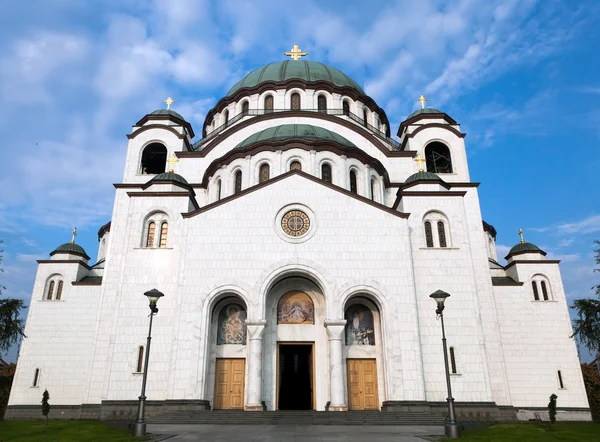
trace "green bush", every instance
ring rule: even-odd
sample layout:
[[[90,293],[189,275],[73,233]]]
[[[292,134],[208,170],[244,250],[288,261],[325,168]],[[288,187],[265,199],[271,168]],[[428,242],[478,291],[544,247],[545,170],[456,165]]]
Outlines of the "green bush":
[[[600,377],[592,365],[582,364],[581,367],[589,404],[593,420],[596,422],[600,422]]]

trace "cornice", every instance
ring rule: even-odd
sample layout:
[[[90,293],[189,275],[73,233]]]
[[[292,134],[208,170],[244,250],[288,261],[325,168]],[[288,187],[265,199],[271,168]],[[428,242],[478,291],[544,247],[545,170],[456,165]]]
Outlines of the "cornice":
[[[38,265],[39,264],[77,264],[82,266],[89,270],[92,267],[87,264],[79,260],[37,260]]]
[[[465,138],[467,133],[462,133],[453,127],[452,126],[440,123],[429,123],[431,124],[422,125],[409,134],[406,134],[402,140],[401,145],[401,149],[404,149],[409,139],[413,138],[415,136],[420,132],[426,129],[434,128],[438,128],[450,131],[450,132],[460,138]]]
[[[402,132],[405,127],[412,125],[418,121],[422,119],[442,119],[452,125],[458,125],[458,123],[446,113],[441,112],[439,113],[431,113],[423,114],[425,113],[418,114],[401,122],[397,134],[400,138]]]
[[[186,135],[179,132],[172,126],[157,124],[149,124],[151,125],[142,126],[134,132],[126,135],[128,139],[135,139],[139,135],[144,132],[151,129],[162,129],[171,132],[177,136],[177,138],[182,139],[188,151],[192,151],[193,148]]]
[[[505,270],[508,269],[513,266],[519,264],[558,264],[562,261],[558,260],[513,260],[511,263],[507,264],[504,268]]]

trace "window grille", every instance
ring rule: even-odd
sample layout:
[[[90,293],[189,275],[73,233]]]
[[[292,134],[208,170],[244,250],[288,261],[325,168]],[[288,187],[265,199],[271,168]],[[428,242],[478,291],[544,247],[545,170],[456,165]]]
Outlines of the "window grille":
[[[290,170],[297,170],[301,171],[302,170],[302,166],[300,162],[298,161],[293,161],[290,165]]]
[[[539,300],[539,296],[538,289],[536,281],[532,281],[532,286],[534,295],[534,299],[537,301]]]
[[[53,295],[55,283],[55,281],[51,281],[49,285],[49,287],[47,295],[47,300],[51,300]]]
[[[353,170],[351,170],[349,174],[350,182],[350,191],[356,194],[357,192],[357,179],[356,172]]]
[[[330,165],[328,164],[323,164],[321,167],[321,179],[327,182],[332,183],[332,170]]]
[[[267,164],[262,164],[259,169],[259,183],[262,183],[270,179],[270,166]]]
[[[144,347],[139,345],[137,362],[136,371],[137,373],[141,373],[143,369],[143,365]]]
[[[161,226],[160,241],[159,247],[164,248],[165,248],[167,244],[168,224],[167,222],[163,222]]]
[[[542,290],[543,298],[545,301],[549,300],[548,292],[547,289],[545,281],[541,281],[541,286]]]
[[[433,238],[431,224],[428,220],[424,224],[425,235],[426,239],[426,246],[429,247],[433,247]]]
[[[238,193],[241,192],[242,188],[242,173],[241,171],[237,171],[235,175],[235,184],[234,193]]]
[[[457,369],[455,355],[455,351],[454,347],[450,347],[449,351],[450,353],[451,370],[453,374],[456,374],[457,373]]]
[[[297,93],[295,93],[291,95],[291,109],[294,110],[300,110],[301,108],[301,99],[299,94]]]
[[[148,225],[147,238],[146,243],[146,247],[149,248],[154,246],[155,230],[156,226],[154,221],[151,221]]]
[[[444,247],[443,248],[447,247],[445,229],[444,223],[442,221],[438,221],[437,226],[438,230],[439,242],[440,247]]]
[[[56,300],[61,300],[63,287],[63,282],[61,279],[58,283],[56,298]]]

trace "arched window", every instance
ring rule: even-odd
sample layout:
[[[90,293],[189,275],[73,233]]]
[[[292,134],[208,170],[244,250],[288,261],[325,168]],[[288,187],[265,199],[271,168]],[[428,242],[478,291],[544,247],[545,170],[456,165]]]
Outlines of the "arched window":
[[[216,184],[217,187],[215,188],[217,189],[216,194],[216,198],[218,202],[221,198],[221,180],[219,179]]]
[[[319,95],[317,99],[318,109],[319,112],[326,112],[327,110],[327,100],[326,96],[321,94],[322,95]]]
[[[363,122],[366,127],[368,124],[368,113],[366,108],[363,108]]]
[[[371,186],[371,198],[374,202],[377,188],[376,185],[376,181],[374,177],[372,177],[370,182]]]
[[[300,110],[301,108],[301,98],[299,94],[297,93],[293,93],[291,96],[291,110]]]
[[[259,183],[262,183],[270,179],[270,168],[269,164],[265,163],[260,166],[259,171]]]
[[[560,370],[558,370],[557,375],[558,375],[559,387],[561,389],[565,389],[562,377],[562,374]]]
[[[427,221],[424,224],[425,235],[426,239],[426,246],[429,247],[434,247],[432,231],[431,222]]]
[[[223,124],[227,125],[229,121],[229,111],[227,110],[225,110],[223,114],[223,118],[224,122]]]
[[[217,334],[217,345],[232,344],[245,345],[247,332],[246,327],[246,310],[242,305],[234,303],[225,306],[220,310],[217,323],[218,327]]]
[[[35,387],[39,386],[38,385],[40,374],[40,369],[38,368],[36,368],[34,372],[34,377],[32,386]]]
[[[168,223],[166,221],[161,224],[160,238],[159,247],[162,248],[166,248],[167,244],[168,227]]]
[[[242,188],[242,173],[239,169],[235,174],[234,193],[237,193],[241,192]]]
[[[290,164],[290,171],[294,170],[298,170],[301,171],[302,169],[302,164],[298,161],[292,161]]]
[[[345,335],[346,345],[376,345],[375,336],[373,312],[366,306],[362,304],[354,304],[347,308],[345,315],[346,320]]]
[[[373,118],[374,118],[375,127],[376,127],[378,131],[381,131],[379,118],[378,118],[376,114],[375,114]]]
[[[248,115],[249,111],[249,103],[248,101],[244,101],[242,104],[242,115]]]
[[[447,247],[446,240],[445,227],[443,222],[442,221],[438,221],[437,226],[438,230],[439,242],[439,247],[443,248]]]
[[[548,291],[547,292],[546,282],[542,280],[541,282],[541,286],[542,290],[543,298],[545,301],[549,300]]]
[[[61,300],[62,296],[63,286],[63,282],[61,279],[58,283],[57,289],[56,300]]]
[[[350,114],[350,105],[348,101],[346,100],[344,100],[343,103],[343,114],[347,116]]]
[[[453,170],[450,152],[449,148],[444,144],[440,142],[432,142],[426,146],[425,151],[427,172],[440,173],[452,173]]]
[[[148,225],[146,239],[146,248],[150,248],[154,246],[154,242],[155,236],[156,225],[154,221],[151,221]]]
[[[458,373],[457,372],[457,368],[455,356],[455,351],[454,347],[450,347],[449,351],[450,355],[451,371],[454,374]]]
[[[46,298],[48,300],[52,300],[55,285],[55,281],[53,280],[51,281],[50,281]]]
[[[144,175],[147,174],[159,174],[165,172],[167,157],[167,148],[163,145],[159,143],[152,143],[147,146],[143,150],[140,168],[140,173]]]
[[[532,285],[534,296],[534,300],[538,301],[539,299],[539,294],[537,285],[536,281],[532,281]]]
[[[332,183],[332,170],[330,165],[326,163],[323,163],[321,167],[321,179],[327,182]]]
[[[143,346],[139,346],[138,351],[136,369],[136,373],[142,373],[143,368],[144,348]]]
[[[356,172],[355,170],[351,170],[349,173],[350,185],[350,191],[356,194],[357,192],[357,179]]]
[[[274,99],[272,95],[267,95],[264,100],[264,105],[265,113],[269,113],[273,111],[274,107]]]

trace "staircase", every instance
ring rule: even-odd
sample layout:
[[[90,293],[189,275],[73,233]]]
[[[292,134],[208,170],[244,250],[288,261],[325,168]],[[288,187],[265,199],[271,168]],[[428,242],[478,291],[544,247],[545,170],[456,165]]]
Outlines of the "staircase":
[[[149,424],[206,424],[237,425],[419,425],[440,426],[444,424],[444,418],[425,413],[413,412],[352,411],[346,412],[308,411],[267,411],[249,412],[237,410],[191,411],[182,410],[162,413],[153,418],[146,419]]]

